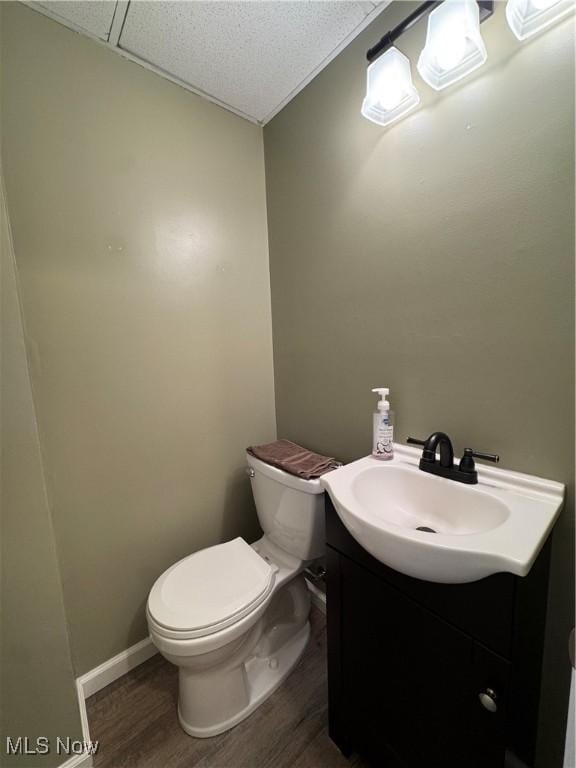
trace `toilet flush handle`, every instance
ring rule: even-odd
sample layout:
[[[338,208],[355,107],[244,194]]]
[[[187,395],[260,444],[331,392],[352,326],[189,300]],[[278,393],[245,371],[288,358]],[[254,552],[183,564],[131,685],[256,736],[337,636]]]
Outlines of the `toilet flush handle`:
[[[253,478],[255,476],[255,472],[253,468],[249,467],[246,467],[246,474],[247,474],[249,478]]]

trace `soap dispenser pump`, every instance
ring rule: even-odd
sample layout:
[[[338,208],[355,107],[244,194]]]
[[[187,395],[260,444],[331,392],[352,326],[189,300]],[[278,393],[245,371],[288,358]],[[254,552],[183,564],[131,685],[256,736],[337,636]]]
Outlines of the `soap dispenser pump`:
[[[389,394],[389,388],[376,388],[371,391],[381,396],[377,406],[377,410],[373,415],[373,442],[372,453],[373,457],[383,460],[389,460],[393,458],[393,432],[392,415],[390,409],[390,403],[385,399]]]

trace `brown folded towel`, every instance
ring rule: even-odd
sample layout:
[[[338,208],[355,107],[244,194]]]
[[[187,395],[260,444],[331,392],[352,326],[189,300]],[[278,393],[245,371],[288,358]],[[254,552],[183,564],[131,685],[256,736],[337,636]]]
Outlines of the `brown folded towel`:
[[[247,448],[248,453],[265,462],[306,480],[316,478],[342,464],[333,458],[321,455],[308,450],[288,440],[282,439],[271,443]]]

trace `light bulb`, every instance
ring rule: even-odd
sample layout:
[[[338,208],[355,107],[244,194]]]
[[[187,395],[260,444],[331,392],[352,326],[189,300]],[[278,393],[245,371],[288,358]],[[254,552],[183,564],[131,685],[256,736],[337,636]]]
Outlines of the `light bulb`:
[[[403,116],[419,104],[419,96],[412,82],[409,60],[396,47],[391,47],[382,54],[369,65],[367,73],[367,90],[362,107],[362,113],[364,117],[380,125],[387,125]]]
[[[447,71],[452,69],[460,63],[464,57],[466,52],[466,36],[464,31],[460,25],[453,24],[448,26],[442,33],[438,41],[438,49],[436,53],[436,60],[440,69]]]
[[[487,57],[486,49],[480,33],[479,7],[476,0],[445,0],[429,16],[425,47],[419,57],[417,68],[424,81],[434,89],[440,90],[456,82],[484,64]]]
[[[390,110],[397,106],[402,100],[405,90],[401,83],[398,74],[394,68],[389,74],[389,76],[380,78],[376,87],[376,91],[378,102],[384,110]]]

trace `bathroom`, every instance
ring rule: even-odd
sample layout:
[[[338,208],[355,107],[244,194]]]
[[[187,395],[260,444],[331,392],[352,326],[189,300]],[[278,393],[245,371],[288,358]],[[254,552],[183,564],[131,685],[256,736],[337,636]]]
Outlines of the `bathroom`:
[[[485,768],[575,768],[573,690],[569,639],[574,623],[574,13],[569,0],[450,0],[434,3],[331,0],[27,2],[0,2],[1,273],[0,765],[24,767],[367,768],[476,768],[487,742]],[[187,609],[217,613],[214,590],[239,586],[248,572],[247,557],[261,581],[262,611],[282,588],[301,612],[301,647],[280,681],[275,652],[265,655],[271,687],[247,716],[194,735],[181,724],[179,668],[164,657],[150,617],[155,585],[179,561],[194,563],[201,588],[181,594]],[[339,506],[352,472],[364,461],[382,478],[403,463],[409,488],[389,488],[427,506],[433,498],[475,523],[468,537],[398,530],[394,560],[377,550],[379,530],[365,537]],[[455,82],[435,83],[424,61],[436,19],[447,10],[466,13],[478,60]],[[265,518],[272,502],[258,495],[263,479],[294,492],[279,522],[289,531],[303,503],[314,522],[314,547],[286,556],[249,547],[279,521]],[[343,464],[306,481],[245,452],[284,439]],[[460,706],[448,695],[477,653],[507,673],[510,695],[487,679],[469,692],[474,727],[458,728]],[[397,49],[391,88],[378,104],[387,112],[400,86],[407,109],[389,122],[371,111],[369,80]],[[394,459],[371,459],[378,387],[387,387],[393,415]],[[522,503],[486,533],[490,513],[529,495],[534,506],[555,499],[524,555],[512,555],[533,529]],[[190,671],[191,697],[233,707],[233,686]],[[475,457],[476,486],[457,475],[465,448],[499,457],[498,464]],[[373,714],[383,742],[398,737],[389,753],[361,730]],[[504,500],[473,517],[473,499],[499,492]],[[473,547],[481,538],[503,548],[481,562]],[[511,622],[512,655],[500,644],[499,622]],[[465,625],[442,614],[455,594]]]

